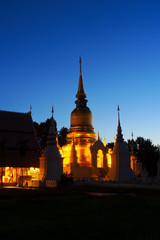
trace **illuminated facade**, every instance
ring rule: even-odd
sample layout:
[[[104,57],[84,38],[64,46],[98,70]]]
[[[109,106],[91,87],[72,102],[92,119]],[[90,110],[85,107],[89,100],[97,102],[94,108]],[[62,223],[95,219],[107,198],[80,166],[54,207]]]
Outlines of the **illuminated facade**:
[[[9,167],[1,167],[1,171],[2,177],[3,186],[10,186],[10,185],[14,186],[18,185],[19,186],[28,186],[28,183],[31,181],[37,181],[39,178],[39,168],[29,167],[31,168]]]
[[[36,137],[33,123],[31,115],[31,112],[27,113],[21,113],[4,111],[0,111],[0,180],[3,184],[3,186],[8,185],[12,185],[27,186],[29,181],[33,180],[38,180],[39,176],[39,165],[40,147]]]
[[[100,139],[98,133],[98,138],[96,141],[96,135],[94,132],[92,121],[92,114],[90,110],[87,106],[86,94],[85,94],[83,86],[82,74],[81,67],[81,57],[80,59],[80,74],[79,79],[78,90],[76,96],[77,100],[75,101],[76,107],[71,114],[71,121],[70,130],[67,136],[67,144],[62,147],[63,165],[63,172],[67,172],[68,174],[72,174],[75,180],[84,179],[105,180],[109,180],[121,182],[128,182],[136,180],[136,177],[130,165],[130,154],[125,142],[124,142],[120,123],[119,110],[118,106],[118,125],[116,139],[113,150],[107,147],[106,142],[102,143]]]
[[[80,71],[78,89],[76,96],[77,100],[75,102],[76,106],[71,115],[71,120],[69,132],[67,135],[67,142],[61,149],[56,139],[55,122],[53,118],[53,110],[52,113],[51,123],[46,147],[43,152],[42,156],[40,158],[40,148],[35,135],[35,132],[31,116],[31,112],[25,114],[0,111],[0,157],[1,179],[5,185],[21,185],[38,186],[55,186],[56,182],[60,181],[62,173],[72,174],[74,180],[79,180],[83,179],[92,180],[108,180],[120,182],[128,182],[136,180],[135,173],[137,176],[139,170],[137,160],[132,150],[131,157],[125,142],[124,142],[120,123],[119,110],[118,106],[118,123],[116,139],[115,141],[113,150],[107,147],[106,141],[102,142],[99,137],[97,138],[93,127],[91,110],[87,106],[87,100],[83,85],[81,66],[81,57],[80,59]]]
[[[92,120],[92,114],[90,110],[87,106],[86,93],[85,95],[83,84],[81,66],[81,57],[80,59],[80,71],[78,89],[76,96],[77,100],[75,101],[76,107],[71,114],[71,121],[70,130],[67,136],[67,144],[62,147],[63,165],[63,172],[67,172],[68,174],[72,173],[75,179],[90,178],[95,178],[105,177],[110,166],[110,153],[108,150],[107,146],[104,146],[100,139],[96,140],[96,135],[94,131]]]

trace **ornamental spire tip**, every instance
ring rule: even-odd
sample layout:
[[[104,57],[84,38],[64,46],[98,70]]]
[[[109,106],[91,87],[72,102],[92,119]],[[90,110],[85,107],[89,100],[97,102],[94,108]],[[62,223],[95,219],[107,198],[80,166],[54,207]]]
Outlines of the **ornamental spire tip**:
[[[81,56],[79,57],[80,69],[80,75],[81,73],[81,65],[82,63]]]
[[[52,105],[52,109],[51,114],[52,112],[52,116],[53,118],[54,109]]]
[[[81,56],[79,57],[80,69],[80,74],[79,78],[78,91],[76,95],[77,98],[86,98],[86,95],[84,91],[83,82],[82,78],[81,65],[82,63]]]

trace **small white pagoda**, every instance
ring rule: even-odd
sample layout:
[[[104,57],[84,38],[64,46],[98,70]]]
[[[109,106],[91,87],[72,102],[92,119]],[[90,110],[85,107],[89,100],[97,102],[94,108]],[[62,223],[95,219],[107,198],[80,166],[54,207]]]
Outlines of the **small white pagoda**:
[[[47,140],[47,144],[45,148],[41,158],[40,159],[40,179],[41,183],[40,185],[48,187],[52,187],[56,186],[58,181],[60,181],[63,170],[62,158],[60,154],[59,149],[57,145],[56,136],[55,121],[53,117],[53,106],[52,109],[52,113],[51,122],[49,130],[49,132]]]
[[[124,141],[123,137],[122,132],[120,121],[119,106],[118,107],[118,123],[116,139],[113,150],[112,157],[111,155],[112,161],[112,166],[109,172],[109,179],[113,181],[120,182],[132,182],[136,180],[136,177],[130,166],[130,155],[129,150],[127,145]]]

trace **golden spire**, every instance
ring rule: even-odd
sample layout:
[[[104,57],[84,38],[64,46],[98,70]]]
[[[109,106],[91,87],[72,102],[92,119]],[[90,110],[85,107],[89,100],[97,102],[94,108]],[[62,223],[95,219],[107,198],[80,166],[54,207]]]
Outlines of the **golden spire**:
[[[76,95],[77,98],[86,98],[86,95],[84,91],[83,82],[82,77],[81,64],[82,64],[81,55],[79,59],[80,67],[80,73],[79,80],[78,91]]]
[[[98,139],[96,140],[100,140],[99,134],[99,130],[98,132]]]
[[[106,148],[107,143],[106,145],[106,140],[104,136],[104,145]]]

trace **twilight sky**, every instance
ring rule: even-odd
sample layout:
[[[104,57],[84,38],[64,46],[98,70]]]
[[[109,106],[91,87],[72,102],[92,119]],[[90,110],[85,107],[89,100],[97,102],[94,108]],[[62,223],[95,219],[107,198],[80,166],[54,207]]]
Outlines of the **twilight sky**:
[[[130,138],[132,130],[135,138],[139,136],[151,139],[154,144],[160,144],[160,0],[154,0],[32,0],[2,0],[0,4],[0,81],[1,85],[0,104],[0,110],[23,112],[28,112],[31,104],[33,109],[33,120],[40,123],[51,117],[51,109],[53,104],[55,110],[54,115],[59,129],[64,126],[70,128],[70,113],[75,107],[75,96],[78,88],[79,70],[79,56],[82,56],[82,72],[84,87],[88,101],[88,106],[91,110],[93,115],[93,124],[96,134],[99,130],[101,139],[105,137],[107,142],[113,141],[116,133],[117,123],[117,104],[120,104],[120,116],[123,133],[125,141]]]

